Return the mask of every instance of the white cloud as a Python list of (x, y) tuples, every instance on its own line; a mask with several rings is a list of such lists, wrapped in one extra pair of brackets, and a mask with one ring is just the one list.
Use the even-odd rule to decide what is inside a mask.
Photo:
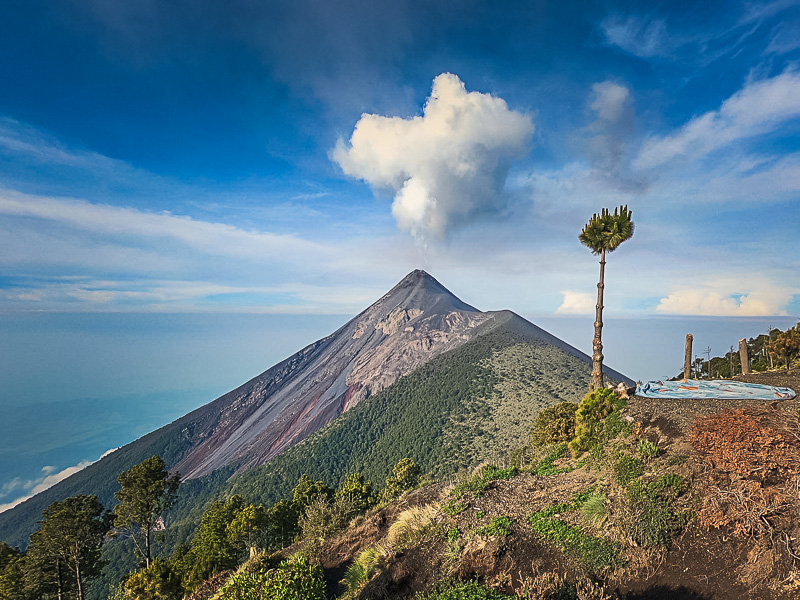
[(615, 16), (608, 18), (600, 25), (608, 42), (619, 47), (629, 53), (642, 58), (648, 58), (660, 56), (668, 56), (674, 48), (675, 43), (671, 39), (667, 33), (665, 23), (661, 20), (647, 20), (632, 16), (625, 18)]
[[(70, 476), (78, 472), (97, 461), (82, 461), (76, 465), (68, 467), (56, 472), (56, 467), (50, 466), (46, 466), (41, 469), (41, 476), (32, 480), (24, 481), (17, 478), (2, 487), (3, 496), (11, 492), (18, 489), (24, 490), (25, 494), (5, 504), (0, 504), (0, 513), (12, 508), (39, 493), (44, 491)], [(100, 458), (104, 457), (115, 450), (116, 448), (103, 453)]]
[(750, 280), (738, 282), (730, 281), (678, 289), (661, 299), (656, 311), (669, 314), (715, 316), (771, 316), (786, 315), (786, 308), (793, 296), (800, 290), (777, 285), (763, 278), (755, 277)]
[(562, 303), (555, 312), (555, 314), (562, 315), (589, 314), (594, 314), (596, 307), (596, 297), (589, 293), (569, 291), (562, 291), (563, 299)]
[[(389, 225), (390, 237), (372, 229), (368, 238), (358, 230), (348, 237), (339, 236), (327, 241), (237, 227), (164, 212), (158, 213), (79, 200), (29, 195), (0, 189), (0, 268), (12, 284), (0, 287), (0, 310), (149, 311), (193, 312), (202, 311), (348, 314), (363, 309), (363, 298), (374, 300), (375, 279), (403, 264), (408, 271), (419, 265), (419, 255), (412, 242)], [(405, 274), (400, 266), (397, 278)]]
[(27, 195), (7, 190), (0, 190), (0, 214), (15, 217), (34, 218), (61, 224), (96, 235), (136, 237), (138, 244), (143, 239), (157, 238), (171, 240), (208, 254), (243, 256), (257, 256), (284, 259), (300, 253), (321, 252), (321, 246), (294, 236), (244, 230), (227, 224), (208, 222), (166, 212), (155, 213), (141, 211), (131, 208), (91, 203), (81, 200), (51, 198)]
[(533, 128), (531, 117), (509, 109), (504, 100), (488, 94), (467, 91), (458, 76), (447, 73), (436, 77), (422, 115), (407, 119), (369, 114), (361, 116), (347, 146), (341, 139), (331, 155), (347, 175), (361, 179), (376, 188), (388, 188), (395, 194), (392, 212), (400, 228), (419, 238), (440, 238), (453, 226), (472, 220), (485, 211), (499, 211), (505, 206), (504, 187), (510, 160), (526, 153)]
[(736, 141), (772, 132), (785, 122), (800, 117), (800, 72), (787, 71), (778, 76), (749, 83), (738, 92), (724, 101), (718, 110), (710, 111), (691, 120), (676, 133), (662, 137), (656, 137), (646, 141), (633, 164), (636, 169), (647, 169), (656, 167), (682, 157), (699, 159), (719, 148), (727, 146)]

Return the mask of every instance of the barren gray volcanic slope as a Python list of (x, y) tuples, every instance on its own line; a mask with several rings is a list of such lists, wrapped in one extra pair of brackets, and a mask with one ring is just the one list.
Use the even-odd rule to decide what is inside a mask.
[(234, 464), (241, 470), (262, 464), (288, 447), (300, 441), (364, 399), (390, 385), (398, 378), (424, 364), (436, 355), (459, 346), (470, 339), (479, 325), (492, 318), (493, 313), (484, 313), (462, 302), (424, 271), (415, 270), (380, 299), (333, 334), (311, 345), (235, 390), (185, 417), (184, 434), (192, 440), (192, 448), (175, 468), (188, 479), (204, 476), (225, 465)]

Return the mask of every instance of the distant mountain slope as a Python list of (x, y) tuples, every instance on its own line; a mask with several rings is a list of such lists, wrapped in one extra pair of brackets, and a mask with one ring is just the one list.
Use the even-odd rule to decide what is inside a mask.
[[(243, 473), (232, 479), (221, 494), (240, 494), (250, 501), (270, 504), (288, 495), (303, 473), (334, 486), (339, 484), (348, 473), (360, 472), (380, 488), (396, 462), (403, 457), (412, 457), (425, 472), (435, 477), (445, 477), (486, 460), (497, 460), (528, 442), (534, 420), (541, 409), (562, 401), (580, 401), (591, 383), (591, 361), (587, 356), (510, 311), (499, 311), (479, 327), (473, 339), (457, 348), (439, 356), (339, 418), (326, 427), (264, 465)], [(631, 382), (619, 373), (609, 369), (609, 380)]]
[(477, 326), (491, 318), (491, 313), (483, 313), (461, 301), (427, 273), (418, 270), (411, 273), (380, 299), (333, 334), (317, 342), (242, 386), (192, 414), (185, 433), (194, 441), (191, 451), (174, 467), (188, 479), (204, 476), (223, 466), (232, 464), (243, 470), (262, 464), (315, 431), (368, 396), (387, 387), (403, 374), (410, 372), (442, 352), (458, 346), (469, 339)]
[[(384, 296), (336, 332), (306, 348), (229, 393), (117, 451), (12, 510), (0, 514), (0, 540), (23, 546), (48, 504), (79, 493), (97, 494), (106, 506), (112, 506), (117, 474), (156, 453), (188, 480), (176, 519), (197, 512), (197, 502), (224, 488), (223, 482), (236, 470), (230, 485), (248, 486), (258, 465), (272, 465), (275, 458), (373, 395), (377, 397), (367, 425), (358, 424), (355, 417), (329, 430), (349, 433), (340, 439), (354, 440), (347, 457), (329, 446), (334, 438), (316, 437), (314, 444), (322, 444), (312, 459), (266, 468), (271, 474), (289, 468), (281, 477), (286, 486), (296, 483), (295, 471), (310, 463), (308, 470), (333, 483), (338, 473), (374, 468), (373, 481), (380, 483), (389, 463), (409, 454), (418, 444), (429, 444), (417, 453), (428, 471), (445, 473), (465, 457), (484, 457), (487, 447), (478, 437), (505, 439), (502, 447), (509, 448), (521, 437), (539, 408), (566, 397), (579, 398), (588, 387), (589, 357), (511, 312), (482, 312), (462, 302), (427, 273), (415, 270)], [(399, 378), (415, 373), (445, 352), (450, 356), (407, 381)], [(523, 377), (533, 384), (511, 394)], [(630, 381), (614, 371), (606, 370), (610, 379)], [(359, 437), (353, 427), (370, 429), (368, 437)], [(452, 369), (450, 378), (436, 372), (439, 368)], [(266, 496), (277, 496), (283, 487), (278, 486)], [(514, 404), (498, 394), (515, 396)], [(356, 449), (369, 447), (373, 457)], [(452, 352), (470, 345), (461, 356)], [(459, 458), (448, 467), (448, 456)], [(487, 378), (482, 388), (477, 374)], [(503, 393), (503, 381), (512, 387)], [(303, 457), (302, 448), (291, 456)], [(442, 403), (429, 402), (436, 396)], [(432, 406), (442, 407), (432, 414)], [(485, 431), (476, 437), (472, 431)]]

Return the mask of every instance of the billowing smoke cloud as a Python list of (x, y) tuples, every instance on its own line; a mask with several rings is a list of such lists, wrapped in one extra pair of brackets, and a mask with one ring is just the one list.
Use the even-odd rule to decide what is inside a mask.
[(392, 212), (400, 228), (421, 239), (440, 238), (452, 227), (469, 221), (482, 213), (502, 210), (506, 202), (504, 186), (511, 159), (525, 154), (534, 128), (531, 117), (509, 109), (504, 100), (488, 94), (466, 91), (465, 86), (456, 75), (445, 73), (436, 77), (422, 115), (406, 119), (364, 113), (356, 125), (348, 146), (341, 139), (331, 155), (347, 175), (361, 179), (376, 188), (387, 188), (394, 193)]
[(598, 114), (596, 120), (590, 124), (585, 132), (587, 136), (585, 140), (586, 150), (594, 175), (621, 191), (640, 191), (646, 186), (643, 179), (630, 175), (628, 149), (635, 132), (635, 117), (633, 101), (628, 88), (611, 81), (605, 81), (592, 85), (592, 101), (589, 107)]

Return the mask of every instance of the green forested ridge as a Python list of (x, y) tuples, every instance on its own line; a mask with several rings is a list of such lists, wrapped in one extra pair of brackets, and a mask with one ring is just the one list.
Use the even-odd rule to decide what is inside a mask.
[(590, 374), (588, 363), (504, 325), (476, 338), (463, 346), (440, 356), (359, 405), (304, 441), (262, 466), (243, 473), (232, 479), (229, 492), (239, 494), (251, 501), (271, 503), (287, 495), (303, 473), (337, 487), (348, 473), (358, 472), (379, 487), (399, 459), (411, 455), (425, 473), (437, 478), (451, 475), (469, 465), (496, 457), (505, 451), (526, 443), (536, 415), (542, 408), (566, 400), (578, 401), (587, 390)]
[[(464, 345), (438, 357), (352, 409), (321, 430), (264, 465), (235, 475), (230, 467), (203, 479), (186, 481), (169, 516), (170, 529), (163, 547), (166, 552), (190, 537), (212, 500), (240, 494), (245, 501), (270, 506), (290, 496), (302, 474), (337, 488), (349, 474), (359, 473), (379, 491), (395, 464), (404, 457), (413, 457), (424, 473), (437, 478), (446, 477), (485, 460), (497, 459), (506, 451), (527, 443), (537, 412), (550, 405), (569, 400), (576, 402), (586, 393), (590, 379), (590, 364), (522, 329), (511, 312), (506, 319)], [(116, 574), (109, 572), (106, 576), (112, 581)], [(115, 552), (112, 544), (105, 552)]]
[[(165, 556), (190, 539), (211, 502), (238, 494), (247, 502), (270, 506), (288, 497), (303, 474), (337, 488), (347, 476), (358, 472), (378, 490), (401, 458), (412, 457), (425, 473), (436, 478), (446, 477), (482, 461), (494, 459), (527, 442), (536, 414), (543, 408), (562, 401), (578, 401), (587, 390), (590, 375), (589, 362), (512, 313), (502, 313), (485, 325), (482, 332), (464, 345), (438, 357), (393, 384), (263, 466), (235, 474), (235, 465), (219, 470), (209, 476), (182, 483), (176, 502), (166, 517), (167, 530), (157, 544), (155, 556)], [(100, 489), (98, 495), (107, 507), (113, 506), (113, 493), (119, 489), (116, 475), (160, 451), (168, 465), (177, 463), (189, 445), (176, 422), (133, 443), (84, 471), (70, 483), (71, 494)], [(103, 555), (109, 564), (100, 578), (94, 582), (91, 597), (102, 598), (118, 578), (135, 567), (129, 540), (116, 540), (104, 547)], [(39, 509), (31, 505), (30, 529), (34, 528), (44, 506), (65, 495), (62, 488), (57, 499), (39, 499)], [(25, 528), (17, 527), (17, 540), (28, 534)], [(14, 529), (7, 524), (0, 523), (0, 533)]]

